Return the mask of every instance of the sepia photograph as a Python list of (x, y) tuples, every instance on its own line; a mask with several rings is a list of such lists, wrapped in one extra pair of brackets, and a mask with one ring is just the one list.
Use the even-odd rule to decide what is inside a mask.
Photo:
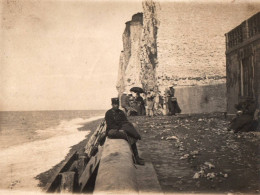
[(0, 195), (69, 194), (120, 195), (208, 194), (260, 194), (260, 0), (0, 0), (0, 174)]

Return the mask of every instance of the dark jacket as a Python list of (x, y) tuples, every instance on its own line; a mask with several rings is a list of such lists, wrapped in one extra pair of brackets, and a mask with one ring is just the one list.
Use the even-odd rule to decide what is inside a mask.
[(116, 129), (118, 130), (122, 128), (122, 125), (123, 123), (128, 121), (126, 117), (124, 112), (122, 110), (118, 109), (118, 110), (111, 109), (107, 111), (105, 115), (105, 118), (107, 126), (107, 132), (111, 129)]
[(138, 133), (134, 127), (127, 119), (125, 114), (122, 110), (118, 109), (118, 110), (111, 109), (107, 111), (105, 115), (105, 118), (107, 126), (106, 133), (108, 133), (110, 129), (123, 130), (126, 132), (127, 136), (128, 135), (132, 137), (137, 139), (141, 139), (141, 137), (139, 133)]
[(159, 99), (159, 104), (161, 104), (161, 106), (164, 102), (164, 100), (162, 96), (160, 94)]
[(145, 104), (143, 98), (140, 96), (139, 95), (136, 99), (137, 102), (140, 102), (140, 105), (144, 105)]
[(170, 88), (169, 92), (169, 96), (172, 97), (176, 96), (175, 95), (175, 89), (174, 88)]

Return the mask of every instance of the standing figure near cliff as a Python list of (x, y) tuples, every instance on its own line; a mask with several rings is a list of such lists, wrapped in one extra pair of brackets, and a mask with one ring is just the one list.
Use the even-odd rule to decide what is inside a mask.
[(121, 105), (122, 109), (125, 113), (126, 115), (128, 111), (130, 106), (129, 101), (129, 99), (127, 95), (127, 92), (123, 92), (122, 96), (121, 97)]
[(137, 92), (136, 94), (136, 98), (135, 99), (137, 103), (137, 111), (139, 116), (143, 115), (144, 113), (143, 112), (144, 108), (143, 110), (144, 106), (144, 101), (142, 97), (141, 98), (140, 93)]
[(154, 111), (157, 111), (159, 108), (159, 94), (158, 92), (155, 96), (154, 101)]
[(181, 110), (178, 104), (177, 99), (175, 96), (175, 88), (174, 90), (173, 86), (171, 86), (168, 92), (168, 101), (169, 115), (175, 115), (176, 113), (180, 113), (181, 111)]
[(163, 115), (163, 101), (162, 97), (160, 93), (160, 91), (158, 91), (155, 96), (154, 101), (154, 115)]
[(163, 106), (163, 110), (162, 108), (163, 112), (163, 115), (168, 115), (168, 107), (167, 96), (166, 95), (162, 97), (164, 98), (163, 101), (164, 99)]
[(159, 106), (162, 110), (163, 109), (164, 99), (162, 95), (161, 96), (161, 91), (158, 92), (159, 98)]
[(135, 159), (135, 163), (139, 164), (140, 165), (144, 165), (144, 159), (140, 158), (138, 152), (136, 144), (137, 140), (141, 140), (141, 136), (140, 135), (136, 129), (136, 125), (129, 122), (125, 114), (122, 110), (119, 109), (119, 99), (117, 98), (112, 98), (112, 108), (106, 112), (105, 117), (106, 124), (107, 126), (106, 133), (109, 138), (114, 139), (123, 139), (127, 140), (130, 145)]
[(137, 114), (137, 104), (135, 98), (132, 94), (129, 94), (128, 96), (129, 102), (129, 106), (130, 104), (127, 114), (127, 116), (136, 116)]
[(169, 115), (175, 115), (174, 110), (174, 108), (172, 98), (173, 98), (175, 93), (175, 90), (172, 85), (167, 92), (168, 107), (169, 111)]
[(146, 115), (149, 116), (153, 116), (154, 114), (154, 97), (152, 89), (151, 92), (150, 90), (147, 94), (146, 100), (147, 108)]
[(145, 117), (146, 113), (146, 94), (144, 93), (142, 93), (141, 96), (143, 99), (142, 113), (142, 115), (144, 115)]

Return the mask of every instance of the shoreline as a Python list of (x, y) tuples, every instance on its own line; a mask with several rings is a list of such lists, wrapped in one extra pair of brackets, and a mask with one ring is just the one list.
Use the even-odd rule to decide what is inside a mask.
[(83, 148), (88, 139), (101, 120), (101, 116), (97, 117), (93, 117), (88, 119), (83, 123), (79, 125), (78, 131), (74, 132), (68, 132), (68, 134), (64, 134), (56, 136), (41, 140), (30, 142), (20, 145), (11, 147), (0, 151), (1, 166), (0, 191), (5, 190), (5, 191), (12, 190), (22, 190), (39, 192), (43, 191), (41, 187), (48, 181), (48, 178), (52, 174), (48, 174), (56, 170), (59, 166), (70, 153), (81, 148)]
[[(76, 132), (78, 128), (82, 127), (85, 123), (90, 122), (94, 120), (98, 120), (104, 116), (100, 115), (87, 118), (79, 116), (75, 118), (66, 119), (62, 119), (54, 123), (47, 120), (47, 125), (40, 126), (38, 122), (34, 123), (31, 121), (27, 123), (26, 120), (31, 120), (28, 115), (24, 118), (20, 116), (20, 120), (15, 121), (12, 123), (17, 123), (17, 127), (15, 124), (12, 128), (8, 127), (8, 120), (3, 117), (2, 121), (6, 120), (3, 125), (3, 128), (0, 127), (0, 152), (4, 150), (21, 146), (30, 143), (49, 139), (56, 136), (67, 135)], [(35, 120), (40, 121), (43, 119), (39, 118)], [(22, 120), (21, 122), (21, 118), (23, 118)], [(33, 115), (30, 116), (33, 117)]]
[(64, 158), (64, 159), (50, 169), (37, 175), (35, 178), (35, 179), (39, 180), (38, 188), (39, 187), (42, 189), (47, 183), (51, 177), (53, 172), (54, 173), (58, 170), (63, 162), (72, 154), (76, 151), (80, 153), (84, 152), (84, 148), (88, 141), (91, 136), (102, 120), (103, 119), (98, 119), (96, 120), (90, 121), (85, 124), (81, 127), (77, 129), (80, 131), (88, 131), (90, 130), (89, 134), (82, 140), (76, 144), (71, 146), (69, 151)]
[[(139, 127), (139, 131), (143, 139), (138, 142), (138, 149), (142, 157), (153, 164), (160, 185), (164, 193), (170, 194), (187, 193), (203, 193), (205, 194), (218, 193), (226, 194), (231, 193), (255, 193), (259, 188), (255, 180), (257, 176), (254, 172), (259, 169), (256, 165), (255, 157), (251, 156), (247, 156), (247, 151), (256, 152), (256, 144), (260, 138), (258, 133), (251, 132), (239, 134), (235, 134), (226, 130), (228, 121), (222, 113), (212, 113), (210, 114), (180, 115), (178, 116), (157, 116), (153, 117), (137, 116), (128, 118), (130, 122), (135, 122)], [(244, 186), (240, 179), (233, 177), (237, 173), (246, 177), (241, 170), (240, 162), (241, 163), (249, 160), (254, 171), (249, 173), (248, 180), (251, 178), (251, 182)], [(205, 162), (209, 162), (215, 165), (217, 168), (210, 169), (206, 168), (205, 173), (214, 173), (215, 177), (211, 179), (203, 177), (196, 179), (192, 177), (203, 167)], [(75, 150), (83, 150), (88, 140), (87, 138), (72, 148), (68, 155), (72, 154)], [(240, 145), (244, 145), (243, 153), (238, 162), (237, 158), (236, 148)], [(42, 183), (44, 188), (44, 182), (47, 181), (47, 172), (41, 174), (45, 179)], [(92, 134), (99, 123), (92, 125)], [(249, 171), (247, 166), (242, 168)], [(91, 124), (87, 124), (84, 129)], [(223, 150), (218, 150), (220, 146)], [(220, 157), (224, 157), (223, 162)], [(228, 166), (232, 164), (232, 169)]]
[[(128, 118), (130, 122), (135, 122), (139, 127), (139, 131), (143, 139), (138, 142), (138, 148), (142, 157), (153, 164), (157, 176), (161, 187), (164, 193), (170, 194), (191, 193), (203, 193), (205, 194), (218, 193), (226, 194), (231, 193), (256, 193), (260, 187), (256, 182), (257, 175), (253, 172), (259, 170), (256, 159), (257, 157), (256, 149), (260, 136), (259, 132), (254, 132), (235, 134), (226, 130), (228, 121), (222, 113), (214, 113), (210, 114), (203, 114), (187, 116), (161, 116), (149, 117), (141, 116)], [(38, 182), (38, 189), (43, 189), (51, 177), (60, 167), (62, 163), (75, 151), (84, 152), (84, 148), (93, 133), (103, 119), (99, 119), (85, 124), (85, 125), (77, 130), (81, 131), (92, 130), (84, 139), (70, 147), (70, 149), (62, 160), (50, 169), (37, 175), (35, 178)], [(193, 178), (202, 167), (206, 173), (198, 178)], [(247, 183), (243, 185), (241, 177), (247, 177)], [(213, 168), (205, 167), (205, 164), (212, 164)], [(246, 170), (250, 175), (243, 175)], [(238, 151), (242, 152), (238, 158)], [(248, 152), (256, 155), (256, 156), (248, 154)], [(248, 163), (248, 166), (241, 165)], [(212, 178), (207, 178), (213, 174)]]

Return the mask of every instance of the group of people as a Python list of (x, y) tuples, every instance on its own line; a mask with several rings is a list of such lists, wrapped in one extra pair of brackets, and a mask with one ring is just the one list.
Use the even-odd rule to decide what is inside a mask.
[(145, 115), (145, 101), (143, 97), (138, 92), (134, 93), (126, 94), (128, 93), (124, 92), (121, 97), (121, 105), (122, 109), (125, 113), (128, 116), (141, 115)]
[[(124, 110), (120, 110), (119, 107), (120, 103), (119, 98), (112, 98), (112, 108), (106, 112), (105, 117), (106, 122), (107, 126), (106, 132), (106, 136), (112, 139), (125, 139), (129, 143), (134, 159), (135, 164), (144, 165), (144, 159), (140, 158), (137, 148), (136, 143), (141, 137), (137, 130), (137, 126), (129, 122), (127, 118), (133, 111), (135, 114), (142, 115), (146, 114), (153, 116), (154, 110), (167, 107), (170, 115), (181, 112), (176, 99), (175, 95), (175, 91), (173, 87), (169, 87), (171, 88), (165, 93), (164, 99), (161, 96), (159, 91), (156, 95), (152, 90), (143, 94), (143, 98), (138, 92), (135, 96), (124, 93), (121, 99), (121, 105)], [(257, 105), (255, 101), (248, 100), (235, 106), (239, 111), (237, 117), (231, 121), (229, 129), (234, 131), (234, 132), (255, 130), (259, 128), (259, 114), (260, 112)]]
[[(147, 91), (147, 93), (142, 92), (136, 92), (132, 94), (128, 94), (124, 92), (120, 100), (117, 98), (112, 98), (112, 108), (107, 111), (105, 115), (106, 125), (107, 125), (106, 132), (106, 136), (112, 139), (124, 139), (129, 143), (134, 159), (135, 164), (144, 165), (144, 159), (140, 158), (137, 148), (136, 143), (141, 137), (137, 130), (137, 125), (133, 124), (128, 121), (127, 116), (136, 115), (145, 115), (152, 116), (160, 111), (158, 110), (168, 109), (168, 113), (171, 115), (182, 112), (179, 107), (174, 93), (175, 91), (172, 85), (166, 92), (164, 96), (161, 95), (160, 91), (155, 92), (152, 90)], [(119, 109), (120, 104), (123, 110)]]
[(166, 89), (164, 95), (162, 95), (160, 91), (149, 90), (149, 91), (141, 93), (139, 92), (133, 92), (129, 94), (126, 93), (128, 92), (124, 92), (121, 96), (121, 107), (127, 116), (134, 116), (139, 115), (137, 116), (145, 115), (149, 116), (160, 115), (176, 115), (176, 113), (181, 113), (181, 110), (178, 104), (177, 99), (175, 96), (175, 90), (172, 85), (170, 88)]

